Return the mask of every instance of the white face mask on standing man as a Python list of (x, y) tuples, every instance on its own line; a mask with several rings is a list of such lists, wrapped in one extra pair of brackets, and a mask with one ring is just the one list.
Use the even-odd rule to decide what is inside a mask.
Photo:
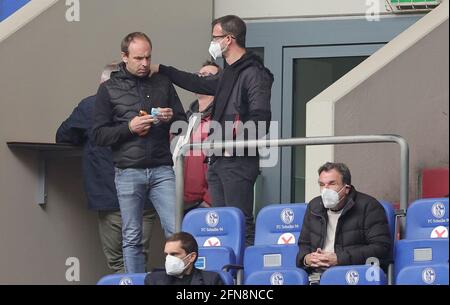
[(210, 55), (216, 60), (218, 58), (222, 57), (224, 52), (227, 50), (228, 46), (226, 46), (223, 48), (221, 47), (221, 43), (225, 38), (228, 35), (224, 35), (224, 37), (219, 41), (214, 41), (216, 40), (211, 41), (210, 45), (209, 50)]

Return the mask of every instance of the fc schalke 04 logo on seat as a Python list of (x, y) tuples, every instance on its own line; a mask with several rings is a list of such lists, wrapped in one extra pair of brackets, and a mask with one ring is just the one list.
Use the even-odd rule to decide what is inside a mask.
[(280, 215), (282, 221), (287, 225), (292, 223), (294, 219), (294, 211), (290, 208), (286, 208), (284, 209), (283, 209)]
[(211, 227), (216, 227), (219, 222), (219, 216), (216, 212), (212, 211), (207, 213), (205, 219), (207, 224)]
[(359, 281), (359, 273), (355, 270), (351, 270), (347, 272), (345, 278), (348, 285), (357, 285)]
[(444, 217), (445, 213), (445, 205), (441, 202), (437, 202), (433, 204), (432, 208), (432, 212), (433, 216), (437, 218), (441, 218)]
[(433, 284), (436, 278), (436, 274), (434, 269), (432, 268), (427, 268), (423, 270), (422, 275), (423, 282), (427, 284)]
[(132, 278), (126, 277), (124, 277), (120, 279), (119, 285), (133, 285), (133, 283), (131, 279)]
[(271, 285), (283, 285), (284, 281), (284, 278), (282, 274), (278, 272), (274, 273), (273, 273), (270, 278)]

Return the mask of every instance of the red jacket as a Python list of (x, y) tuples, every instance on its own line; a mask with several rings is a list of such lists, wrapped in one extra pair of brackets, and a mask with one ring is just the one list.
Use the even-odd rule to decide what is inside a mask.
[[(205, 156), (201, 150), (197, 151), (191, 151), (185, 156), (184, 171), (184, 202), (190, 204), (204, 201), (210, 205), (211, 205), (211, 199), (208, 190), (208, 186), (206, 178), (206, 173), (208, 169), (207, 164), (204, 162)], [(202, 114), (201, 122), (193, 131), (190, 137), (190, 143), (196, 143), (203, 142), (208, 137), (210, 121), (211, 121), (210, 108), (209, 106)], [(189, 111), (198, 112), (198, 102), (194, 102)]]

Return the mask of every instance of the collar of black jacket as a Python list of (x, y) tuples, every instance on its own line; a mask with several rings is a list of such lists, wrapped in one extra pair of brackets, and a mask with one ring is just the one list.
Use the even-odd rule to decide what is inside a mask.
[(113, 71), (111, 74), (111, 78), (113, 77), (131, 79), (136, 80), (140, 80), (145, 79), (149, 77), (149, 75), (148, 75), (141, 77), (137, 76), (133, 74), (128, 71), (124, 62), (122, 62), (117, 66), (119, 66), (119, 70), (117, 71)]

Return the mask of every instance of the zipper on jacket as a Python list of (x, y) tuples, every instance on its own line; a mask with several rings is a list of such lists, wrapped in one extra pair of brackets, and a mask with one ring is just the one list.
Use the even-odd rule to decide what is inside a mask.
[[(147, 113), (151, 114), (150, 113), (150, 109), (147, 109), (146, 105), (146, 101), (144, 92), (142, 90), (142, 81), (139, 77), (136, 81), (136, 85), (139, 97), (140, 97), (140, 104), (142, 109), (146, 109)], [(149, 140), (145, 141), (145, 160), (143, 160), (146, 167), (149, 167), (149, 165), (151, 158), (151, 144)], [(149, 136), (148, 135), (148, 134), (144, 136), (145, 137)], [(151, 132), (150, 129), (149, 132)]]

